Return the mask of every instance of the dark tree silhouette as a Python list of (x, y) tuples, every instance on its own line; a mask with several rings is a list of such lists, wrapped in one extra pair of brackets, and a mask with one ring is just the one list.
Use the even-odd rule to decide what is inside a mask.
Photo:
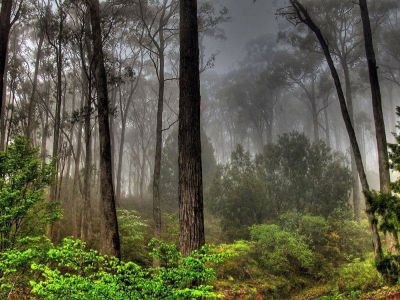
[(101, 193), (101, 205), (104, 219), (101, 230), (102, 234), (102, 252), (108, 254), (120, 257), (120, 242), (118, 228), (118, 224), (116, 212), (115, 199), (112, 174), (112, 165), (111, 142), (109, 120), (109, 108), (107, 86), (107, 76), (104, 63), (104, 58), (102, 46), (102, 38), (100, 18), (100, 6), (98, 0), (86, 0), (90, 14), (92, 35), (93, 57), (93, 62), (95, 78), (95, 85), (97, 92), (97, 101), (99, 132), (100, 154), (100, 171)]
[(189, 255), (192, 251), (200, 248), (205, 243), (204, 230), (203, 197), (201, 151), (200, 116), (200, 104), (201, 100), (200, 93), (199, 56), (198, 24), (197, 15), (197, 0), (180, 0), (180, 88), (179, 111), (179, 136), (178, 140), (179, 148), (179, 205), (180, 227), (180, 249), (184, 255)]

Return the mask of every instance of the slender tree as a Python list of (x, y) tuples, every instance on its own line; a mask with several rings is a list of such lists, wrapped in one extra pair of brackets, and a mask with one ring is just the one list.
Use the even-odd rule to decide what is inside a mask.
[(99, 0), (87, 0), (91, 23), (92, 50), (94, 54), (92, 61), (94, 67), (95, 83), (97, 94), (97, 103), (99, 130), (100, 158), (101, 206), (104, 219), (101, 230), (103, 242), (102, 249), (102, 253), (110, 254), (120, 258), (120, 242), (118, 229), (113, 182), (111, 143), (109, 120), (109, 107), (107, 87), (107, 76), (104, 61), (101, 24), (100, 15), (100, 7)]
[(184, 255), (189, 255), (192, 251), (200, 248), (205, 243), (204, 230), (203, 199), (201, 151), (200, 124), (200, 104), (201, 100), (200, 91), (199, 52), (197, 9), (197, 0), (180, 0), (180, 79), (179, 120), (179, 136), (178, 140), (179, 148), (179, 204), (180, 226), (180, 249)]
[[(6, 106), (2, 103), (6, 100), (4, 96), (3, 90), (5, 87), (5, 83), (7, 59), (8, 45), (9, 38), (11, 26), (12, 26), (11, 17), (13, 2), (12, 0), (4, 0), (1, 2), (0, 19), (0, 99), (1, 119), (2, 117), (1, 124), (5, 127), (3, 108)], [(1, 145), (3, 149), (4, 146), (4, 136)]]
[(382, 101), (380, 85), (378, 74), (378, 70), (374, 47), (370, 20), (368, 6), (366, 0), (359, 0), (361, 14), (364, 34), (366, 58), (367, 58), (372, 99), (372, 103), (378, 151), (380, 185), (381, 191), (387, 193), (391, 191), (390, 182), (389, 162), (386, 135), (384, 119), (382, 107)]
[[(347, 106), (340, 78), (332, 57), (327, 41), (319, 28), (313, 20), (304, 6), (297, 0), (289, 0), (294, 11), (286, 12), (283, 13), (289, 21), (296, 24), (300, 22), (306, 24), (315, 35), (319, 42), (328, 64), (335, 85), (344, 122), (347, 130), (360, 179), (363, 191), (366, 192), (370, 190), (359, 146), (355, 132)], [(372, 242), (376, 260), (379, 261), (383, 258), (383, 254), (381, 242), (377, 226), (376, 216), (370, 213), (369, 212), (369, 204), (367, 201), (367, 210), (372, 236)]]

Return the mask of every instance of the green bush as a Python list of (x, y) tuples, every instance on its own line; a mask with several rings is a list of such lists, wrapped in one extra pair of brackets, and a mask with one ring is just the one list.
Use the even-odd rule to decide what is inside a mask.
[(0, 152), (0, 251), (14, 247), (18, 239), (22, 237), (34, 234), (42, 234), (46, 224), (51, 222), (60, 217), (60, 212), (56, 209), (57, 203), (53, 202), (46, 202), (43, 197), (45, 188), (50, 182), (52, 173), (51, 165), (43, 164), (39, 157), (38, 149), (32, 147), (30, 142), (27, 138), (21, 137), (17, 137), (9, 146), (6, 152)]
[(323, 274), (344, 263), (348, 263), (358, 257), (364, 258), (370, 250), (370, 236), (367, 222), (358, 222), (352, 219), (346, 212), (340, 211), (335, 211), (328, 218), (295, 212), (289, 212), (280, 216), (278, 223), (284, 230), (296, 233), (304, 237), (307, 244), (313, 252)]
[(121, 247), (122, 257), (126, 260), (134, 261), (141, 264), (150, 264), (151, 260), (147, 252), (145, 239), (148, 229), (148, 225), (136, 211), (122, 209), (118, 211), (119, 230), (121, 241)]
[(207, 246), (188, 257), (182, 257), (175, 246), (154, 241), (151, 246), (155, 247), (151, 254), (158, 257), (161, 263), (161, 268), (144, 268), (132, 262), (120, 261), (116, 258), (99, 255), (96, 251), (87, 249), (85, 243), (79, 240), (65, 239), (59, 246), (55, 246), (45, 240), (40, 243), (34, 241), (36, 246), (27, 247), (20, 250), (11, 250), (1, 253), (0, 274), (1, 293), (3, 297), (11, 292), (15, 295), (21, 296), (29, 296), (41, 299), (99, 299), (188, 299), (219, 298), (218, 294), (213, 291), (213, 287), (208, 284), (215, 279), (215, 272), (211, 266), (216, 263), (221, 263), (229, 254), (219, 254)]
[(281, 274), (306, 273), (314, 265), (313, 257), (313, 253), (306, 243), (303, 237), (295, 233), (282, 230), (278, 225), (256, 225), (251, 227), (251, 238), (255, 243), (255, 252), (262, 266), (266, 268), (270, 273), (274, 274), (283, 275)]
[(374, 263), (371, 259), (363, 261), (358, 259), (353, 262), (342, 266), (339, 270), (338, 278), (337, 280), (339, 291), (346, 293), (350, 293), (356, 291), (365, 292), (377, 289), (383, 285), (383, 279), (379, 272), (378, 272)]

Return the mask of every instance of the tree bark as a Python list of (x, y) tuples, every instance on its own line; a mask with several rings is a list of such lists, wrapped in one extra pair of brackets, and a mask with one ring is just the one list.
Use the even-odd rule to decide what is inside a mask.
[(97, 103), (99, 130), (100, 164), (101, 200), (101, 206), (103, 213), (104, 221), (102, 224), (101, 232), (103, 241), (102, 250), (103, 253), (120, 257), (120, 242), (118, 228), (113, 181), (112, 163), (111, 142), (109, 120), (109, 105), (107, 87), (107, 76), (105, 68), (102, 44), (102, 38), (100, 18), (100, 7), (99, 0), (87, 0), (90, 15), (92, 31), (93, 54), (93, 62), (97, 95)]
[[(314, 22), (303, 5), (298, 0), (290, 0), (292, 5), (295, 10), (300, 21), (307, 25), (315, 34), (320, 44), (328, 64), (334, 82), (338, 97), (343, 119), (349, 136), (351, 146), (354, 156), (362, 187), (365, 192), (370, 190), (361, 155), (360, 149), (347, 106), (345, 97), (339, 75), (332, 58), (328, 44), (320, 29)], [(369, 213), (369, 202), (366, 203), (367, 208), (368, 218), (372, 235), (372, 242), (376, 261), (381, 261), (383, 257), (383, 254), (381, 242), (377, 226), (377, 220), (375, 215)]]
[(179, 205), (180, 227), (180, 249), (183, 255), (190, 255), (192, 251), (200, 248), (205, 244), (204, 227), (203, 198), (202, 173), (201, 144), (200, 127), (200, 108), (201, 98), (200, 93), (199, 60), (198, 24), (197, 15), (197, 0), (180, 0), (180, 79), (179, 120), (179, 137), (178, 141), (179, 147)]
[[(359, 0), (363, 28), (365, 45), (365, 49), (368, 66), (371, 91), (375, 130), (376, 136), (378, 156), (380, 187), (380, 191), (383, 193), (391, 193), (390, 168), (388, 152), (387, 141), (383, 111), (382, 106), (382, 99), (378, 71), (374, 47), (368, 7), (366, 0)], [(398, 244), (398, 237), (396, 231), (392, 231), (388, 239), (389, 244), (388, 247), (390, 252), (397, 252)]]
[(368, 65), (371, 90), (373, 111), (378, 151), (379, 170), (380, 184), (381, 192), (387, 193), (391, 193), (390, 180), (390, 170), (386, 137), (384, 117), (382, 107), (382, 100), (379, 79), (378, 74), (378, 70), (373, 42), (371, 27), (368, 8), (366, 0), (359, 0), (365, 41), (365, 48)]
[[(3, 109), (6, 99), (3, 90), (5, 87), (6, 68), (9, 37), (11, 26), (11, 22), (12, 0), (2, 0), (1, 4), (0, 19), (0, 101), (1, 117), (0, 124), (4, 127), (6, 123), (4, 119), (5, 117), (4, 112), (5, 114), (5, 109)], [(4, 148), (4, 138), (1, 146)], [(1, 132), (5, 129), (1, 128)]]
[(59, 7), (59, 13), (60, 17), (56, 49), (57, 78), (57, 82), (56, 105), (56, 109), (54, 119), (53, 144), (53, 148), (52, 155), (55, 162), (55, 168), (54, 177), (51, 189), (51, 200), (55, 201), (59, 199), (57, 199), (58, 184), (59, 174), (58, 175), (59, 167), (59, 155), (60, 143), (61, 117), (62, 95), (62, 73), (63, 63), (62, 46), (63, 26), (64, 28), (63, 19), (63, 12), (61, 7)]
[(162, 150), (162, 132), (163, 118), (164, 90), (165, 86), (164, 69), (164, 43), (163, 28), (160, 28), (159, 36), (160, 40), (159, 67), (159, 75), (158, 82), (159, 80), (158, 103), (157, 111), (156, 134), (156, 140), (155, 159), (154, 163), (153, 184), (153, 216), (155, 228), (154, 233), (156, 238), (160, 238), (161, 232), (161, 224), (160, 189), (161, 166)]
[(38, 80), (39, 68), (41, 59), (43, 42), (44, 42), (44, 35), (41, 31), (40, 35), (37, 50), (35, 62), (34, 75), (33, 79), (31, 97), (30, 102), (28, 108), (28, 122), (26, 136), (32, 138), (32, 133), (36, 103), (36, 93)]

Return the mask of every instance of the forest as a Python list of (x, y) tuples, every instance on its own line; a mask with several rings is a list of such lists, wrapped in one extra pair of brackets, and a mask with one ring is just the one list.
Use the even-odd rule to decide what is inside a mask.
[(400, 0), (0, 0), (0, 299), (99, 300), (252, 299), (303, 300), (400, 299)]

